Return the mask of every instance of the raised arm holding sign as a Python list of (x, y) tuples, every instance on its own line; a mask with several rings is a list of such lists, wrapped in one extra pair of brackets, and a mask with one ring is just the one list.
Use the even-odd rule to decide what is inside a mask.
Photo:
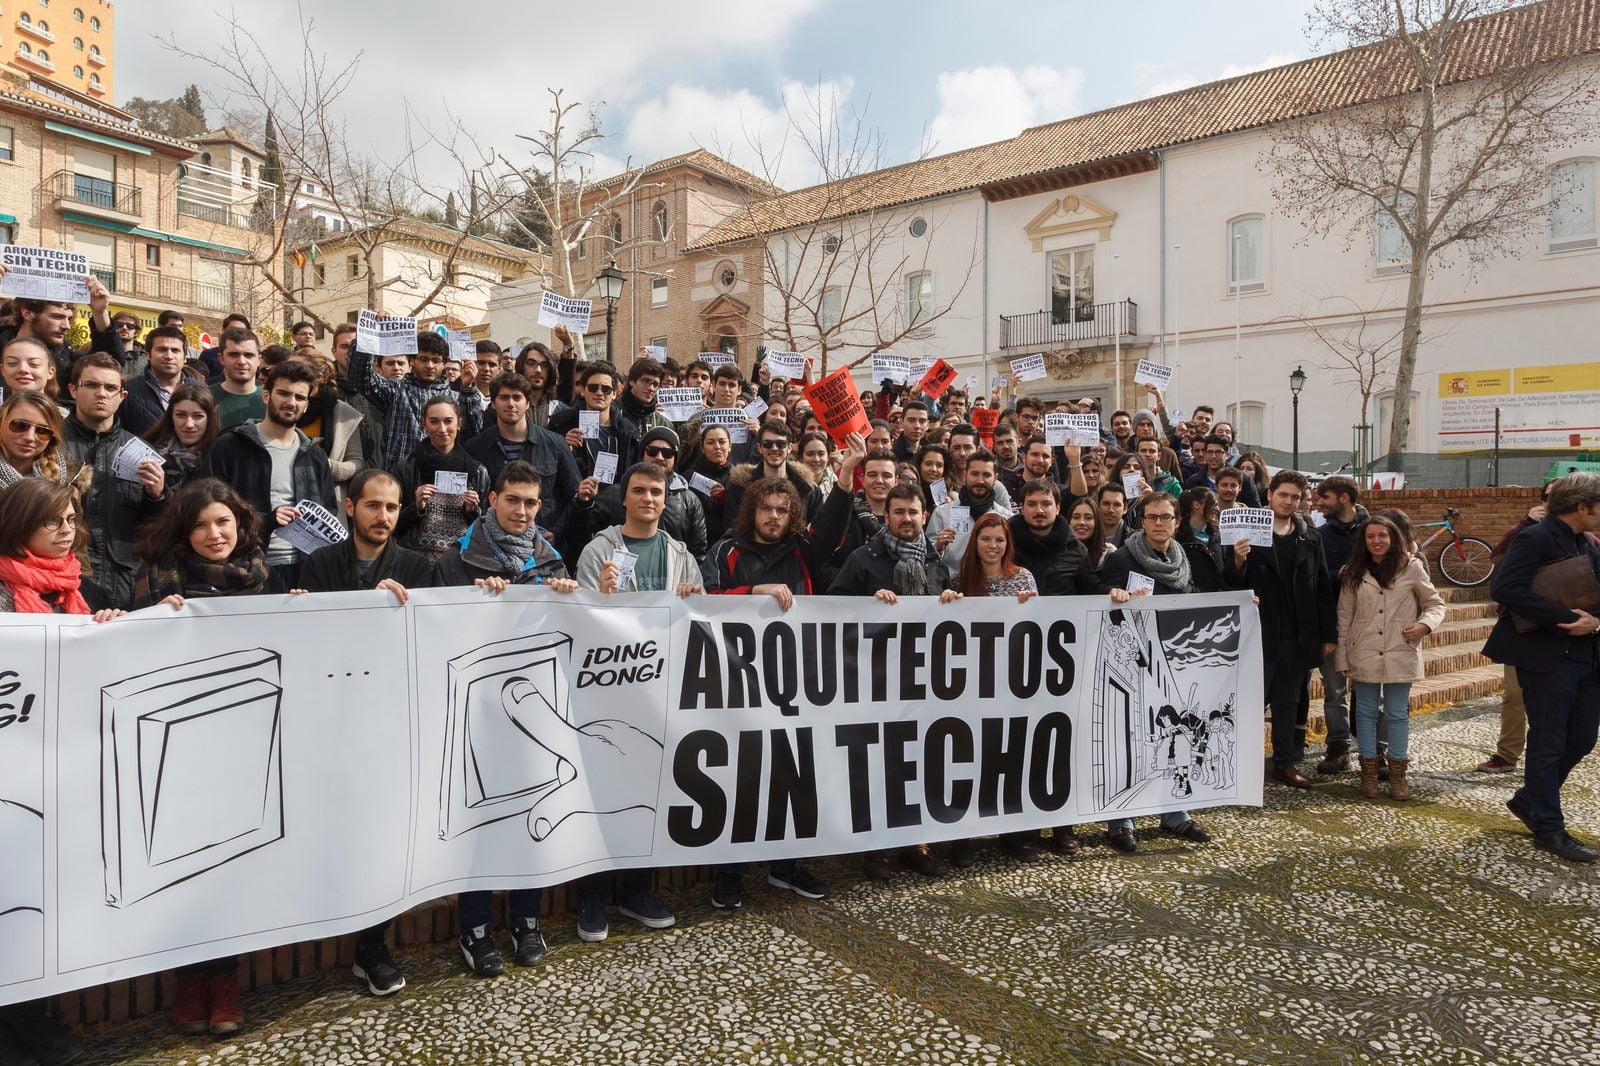
[(866, 435), (869, 429), (869, 420), (862, 406), (848, 367), (840, 367), (819, 381), (805, 388), (802, 393), (834, 441), (842, 447), (851, 433)]
[(919, 382), (918, 387), (922, 393), (936, 400), (945, 393), (953, 383), (958, 375), (957, 370), (941, 358), (934, 362)]

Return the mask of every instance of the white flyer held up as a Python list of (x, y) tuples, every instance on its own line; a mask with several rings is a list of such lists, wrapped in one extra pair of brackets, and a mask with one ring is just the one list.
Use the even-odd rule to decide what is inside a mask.
[(667, 350), (665, 346), (657, 345), (642, 346), (641, 351), (644, 357), (658, 363), (664, 364), (667, 360)]
[(1047, 376), (1044, 354), (1040, 353), (1011, 360), (1010, 364), (1015, 381), (1022, 382), (1042, 379)]
[(1141, 359), (1138, 363), (1133, 381), (1137, 384), (1145, 384), (1150, 385), (1165, 392), (1173, 375), (1174, 367), (1163, 364)]
[(417, 321), (414, 317), (394, 316), (380, 318), (377, 313), (364, 309), (359, 312), (357, 318), (357, 345), (362, 352), (369, 353), (375, 358), (403, 355), (414, 355), (417, 351), (416, 337)]
[(296, 505), (297, 517), (290, 523), (277, 531), (282, 537), (300, 551), (308, 555), (327, 546), (343, 541), (348, 535), (337, 517), (315, 501), (301, 499)]
[(877, 385), (886, 381), (896, 384), (904, 385), (908, 383), (911, 365), (909, 357), (879, 351), (872, 356), (871, 380)]
[(139, 464), (147, 460), (153, 460), (158, 466), (162, 465), (162, 457), (156, 450), (143, 440), (137, 437), (131, 437), (113, 456), (113, 473), (119, 479), (136, 483), (139, 479), (137, 469)]
[(618, 455), (614, 452), (600, 452), (595, 457), (593, 476), (602, 484), (614, 484), (618, 466)]
[(469, 477), (466, 472), (441, 470), (435, 472), (434, 485), (438, 493), (454, 495), (463, 495), (467, 492), (469, 485)]
[(455, 362), (470, 361), (474, 359), (476, 354), (476, 344), (473, 340), (469, 330), (447, 330), (444, 335), (450, 347), (450, 359)]
[(764, 359), (770, 375), (773, 379), (782, 379), (788, 381), (797, 381), (805, 376), (805, 357), (802, 353), (787, 351), (769, 351)]
[(1143, 491), (1140, 487), (1141, 475), (1136, 472), (1125, 472), (1123, 476), (1123, 483), (1126, 500), (1130, 503), (1142, 495)]
[(599, 439), (600, 421), (600, 411), (586, 411), (578, 412), (578, 425), (585, 439)]
[(756, 420), (760, 420), (762, 415), (769, 409), (769, 403), (757, 395), (749, 404), (745, 406), (744, 411), (746, 417)]
[(1273, 543), (1273, 511), (1269, 508), (1234, 507), (1220, 512), (1219, 521), (1219, 534), (1224, 545), (1232, 545), (1244, 540), (1255, 547), (1271, 547)]
[(87, 285), (90, 265), (86, 254), (58, 249), (8, 244), (0, 247), (0, 260), (8, 269), (0, 283), (0, 296), (17, 297), (63, 303), (81, 303), (89, 300)]
[(733, 355), (725, 352), (701, 352), (698, 356), (699, 360), (714, 371), (722, 366), (728, 366), (735, 365), (735, 359)]
[(569, 331), (580, 333), (587, 331), (590, 322), (592, 301), (587, 299), (577, 299), (564, 297), (556, 293), (546, 290), (541, 295), (540, 308), (537, 321), (539, 325), (552, 328), (559, 325), (566, 326)]
[(611, 562), (616, 565), (618, 572), (616, 587), (618, 591), (628, 589), (638, 558), (636, 554), (624, 548), (618, 548), (613, 550), (611, 557)]
[(935, 507), (943, 505), (949, 499), (949, 493), (947, 483), (942, 477), (929, 483), (929, 491)]
[(950, 528), (958, 534), (966, 534), (971, 532), (973, 522), (970, 507), (962, 505), (951, 505)]
[(1130, 570), (1125, 585), (1125, 589), (1131, 596), (1143, 592), (1151, 594), (1155, 593), (1155, 582), (1153, 578)]
[(744, 408), (733, 408), (713, 408), (702, 412), (702, 427), (715, 425), (722, 426), (727, 431), (731, 444), (748, 443), (748, 430)]
[(696, 472), (691, 474), (690, 481), (690, 487), (695, 491), (705, 496), (710, 497), (718, 486), (716, 481), (701, 473)]
[(693, 387), (685, 388), (661, 388), (657, 394), (657, 407), (671, 422), (686, 422), (704, 409), (704, 399), (700, 389)]

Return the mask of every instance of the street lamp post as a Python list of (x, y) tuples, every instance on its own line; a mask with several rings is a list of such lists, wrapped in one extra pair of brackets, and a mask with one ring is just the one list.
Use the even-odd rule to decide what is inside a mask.
[(620, 298), (625, 284), (625, 275), (616, 268), (615, 263), (610, 263), (597, 276), (595, 280), (597, 292), (606, 302), (606, 359), (613, 362), (613, 330), (616, 301)]
[(1290, 385), (1292, 394), (1293, 412), (1292, 457), (1291, 467), (1295, 469), (1299, 469), (1299, 434), (1298, 411), (1299, 395), (1305, 384), (1307, 376), (1302, 367), (1298, 366), (1290, 375)]

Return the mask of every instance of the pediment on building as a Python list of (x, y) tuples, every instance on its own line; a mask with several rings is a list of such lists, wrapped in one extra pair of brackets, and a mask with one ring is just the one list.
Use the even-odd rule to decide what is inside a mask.
[(748, 317), (750, 310), (749, 305), (727, 294), (721, 294), (700, 310), (700, 317), (707, 322), (718, 319), (738, 318), (743, 319)]
[(1048, 238), (1083, 232), (1094, 232), (1098, 241), (1109, 240), (1111, 229), (1118, 214), (1084, 195), (1065, 195), (1054, 199), (1025, 226), (1025, 233), (1029, 237), (1034, 251), (1042, 251), (1043, 241)]

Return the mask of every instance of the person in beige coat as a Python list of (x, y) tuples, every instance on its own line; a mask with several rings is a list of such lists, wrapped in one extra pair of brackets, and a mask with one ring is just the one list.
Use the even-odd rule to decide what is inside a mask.
[(1380, 712), (1387, 723), (1390, 796), (1397, 801), (1410, 798), (1406, 778), (1408, 762), (1409, 700), (1411, 684), (1424, 676), (1420, 642), (1444, 621), (1444, 602), (1431, 582), (1424, 559), (1407, 552), (1405, 536), (1389, 518), (1369, 518), (1340, 576), (1343, 587), (1338, 602), (1337, 669), (1354, 684), (1354, 708), (1363, 795), (1371, 799), (1378, 795), (1377, 728)]

